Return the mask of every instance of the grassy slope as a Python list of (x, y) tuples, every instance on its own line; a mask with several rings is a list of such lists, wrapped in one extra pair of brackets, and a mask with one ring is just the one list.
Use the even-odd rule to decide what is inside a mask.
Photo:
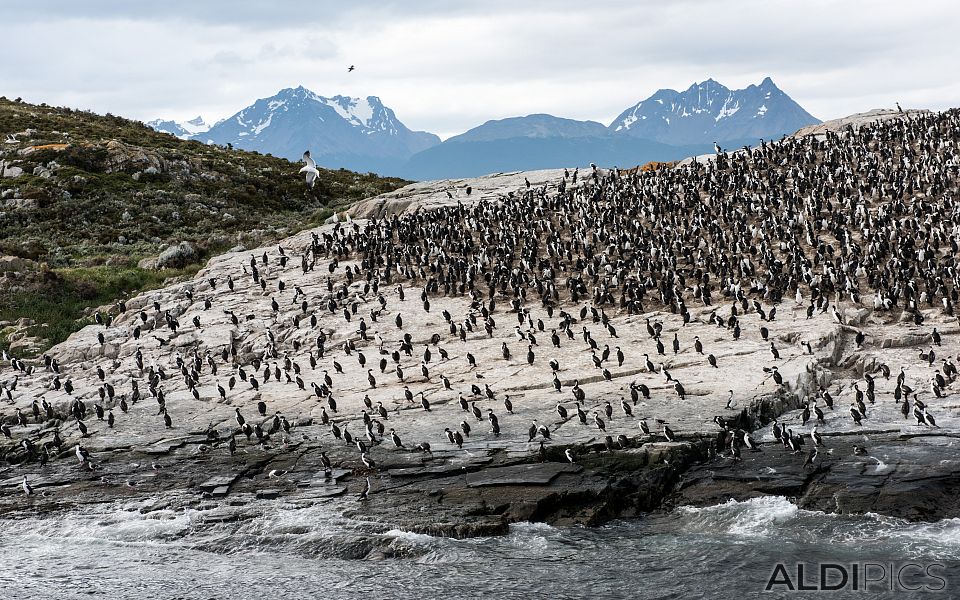
[[(48, 340), (44, 348), (51, 346), (64, 340), (72, 333), (93, 320), (87, 313), (89, 308), (100, 306), (130, 295), (136, 291), (157, 288), (173, 277), (191, 276), (199, 270), (199, 265), (192, 265), (180, 270), (159, 272), (132, 267), (91, 267), (58, 269), (46, 272), (47, 280), (43, 284), (27, 286), (16, 291), (0, 290), (0, 321), (14, 321), (22, 317), (33, 319), (38, 324), (27, 329), (27, 334)], [(0, 348), (9, 348), (9, 344), (0, 328)]]
[[(9, 197), (0, 201), (0, 252), (46, 262), (45, 275), (28, 285), (0, 286), (0, 321), (28, 317), (48, 325), (34, 331), (56, 344), (85, 322), (83, 309), (108, 303), (121, 296), (162, 285), (166, 277), (194, 273), (196, 265), (179, 272), (153, 272), (135, 267), (140, 258), (157, 255), (164, 246), (186, 240), (195, 243), (204, 259), (240, 243), (256, 244), (269, 242), (322, 222), (335, 211), (363, 198), (396, 189), (406, 181), (340, 170), (322, 171), (317, 185), (309, 191), (297, 173), (300, 166), (284, 159), (183, 140), (153, 130), (139, 122), (64, 108), (27, 104), (0, 98), (0, 158), (24, 170), (23, 176), (0, 179), (0, 193)], [(11, 196), (32, 200), (30, 209), (5, 206)], [(66, 148), (36, 148), (50, 144), (67, 144)], [(4, 143), (10, 134), (17, 134), (17, 143)], [(150, 165), (160, 165), (157, 173), (144, 172)]]

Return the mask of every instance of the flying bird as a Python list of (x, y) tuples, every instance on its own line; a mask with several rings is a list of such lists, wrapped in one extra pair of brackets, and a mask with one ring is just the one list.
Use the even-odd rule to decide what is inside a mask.
[(310, 151), (308, 150), (304, 152), (302, 159), (307, 165), (300, 169), (299, 173), (305, 174), (305, 180), (308, 187), (312, 189), (319, 174), (315, 161), (311, 158)]

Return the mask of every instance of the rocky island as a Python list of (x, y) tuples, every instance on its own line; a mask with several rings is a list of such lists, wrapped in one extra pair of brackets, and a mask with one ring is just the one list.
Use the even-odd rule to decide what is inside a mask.
[(47, 513), (122, 499), (155, 499), (147, 510), (194, 508), (210, 523), (240, 522), (257, 503), (330, 504), (347, 515), (391, 529), (458, 537), (500, 534), (516, 520), (591, 525), (681, 504), (703, 505), (764, 495), (785, 496), (802, 507), (842, 513), (872, 512), (923, 521), (960, 516), (960, 409), (953, 387), (959, 350), (956, 277), (960, 112), (878, 111), (802, 130), (793, 137), (649, 171), (590, 168), (528, 172), (413, 184), (359, 203), (335, 221), (264, 247), (215, 256), (191, 279), (101, 308), (96, 321), (34, 361), (6, 355), (0, 363), (3, 420), (0, 514)]

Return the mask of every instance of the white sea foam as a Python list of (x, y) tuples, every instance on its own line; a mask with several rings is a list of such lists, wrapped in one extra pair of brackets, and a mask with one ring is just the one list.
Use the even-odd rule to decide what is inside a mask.
[(740, 501), (733, 500), (709, 507), (679, 507), (675, 513), (681, 518), (680, 529), (693, 533), (749, 538), (776, 535), (788, 540), (821, 544), (836, 544), (859, 545), (865, 549), (881, 543), (895, 542), (906, 555), (929, 555), (932, 551), (945, 559), (960, 560), (960, 518), (946, 519), (930, 523), (909, 521), (899, 518), (871, 513), (860, 515), (830, 513), (801, 509), (784, 497), (769, 496)]
[(424, 544), (428, 544), (435, 543), (439, 538), (426, 534), (405, 531), (398, 529), (392, 529), (387, 531), (383, 535), (386, 537), (390, 537), (409, 542)]
[(546, 523), (540, 522), (533, 522), (525, 521), (511, 524), (509, 528), (511, 531), (522, 532), (555, 532), (559, 530), (557, 528)]
[(702, 508), (682, 507), (678, 511), (689, 516), (690, 526), (702, 527), (704, 531), (720, 531), (733, 535), (751, 536), (766, 535), (774, 525), (795, 519), (800, 509), (786, 498), (778, 496), (765, 496), (742, 501), (731, 500), (721, 504)]

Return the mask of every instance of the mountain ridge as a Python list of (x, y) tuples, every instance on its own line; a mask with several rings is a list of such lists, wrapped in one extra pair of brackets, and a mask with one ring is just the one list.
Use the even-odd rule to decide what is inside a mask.
[(490, 120), (461, 134), (449, 138), (442, 143), (491, 141), (516, 137), (529, 137), (540, 138), (551, 137), (574, 138), (601, 135), (608, 129), (600, 123), (593, 121), (581, 121), (559, 117), (544, 113), (535, 113), (524, 116), (510, 117), (503, 119)]
[(259, 100), (201, 132), (201, 122), (150, 121), (149, 125), (178, 137), (257, 151), (295, 160), (308, 148), (317, 162), (325, 167), (369, 171), (415, 179), (483, 175), (487, 169), (514, 170), (568, 166), (593, 162), (623, 165), (639, 164), (652, 160), (671, 160), (710, 150), (716, 141), (728, 147), (757, 143), (762, 138), (771, 139), (819, 122), (766, 77), (759, 83), (734, 91), (710, 78), (681, 91), (663, 88), (619, 114), (608, 126), (595, 121), (582, 121), (541, 113), (490, 120), (444, 141), (432, 133), (409, 130), (378, 97), (321, 96), (300, 85)]
[(765, 77), (759, 85), (753, 84), (739, 90), (732, 90), (712, 79), (693, 84), (682, 92), (670, 89), (662, 89), (619, 114), (609, 126), (611, 130), (633, 136), (668, 143), (683, 144), (777, 137), (794, 132), (802, 127), (820, 123), (777, 86), (770, 77)]
[(441, 142), (434, 134), (409, 130), (377, 96), (358, 98), (338, 95), (330, 97), (321, 96), (301, 86), (281, 89), (275, 96), (260, 99), (195, 137), (201, 141), (267, 153), (296, 161), (308, 147), (317, 163), (328, 167), (370, 171), (383, 169), (399, 163), (417, 152)]

